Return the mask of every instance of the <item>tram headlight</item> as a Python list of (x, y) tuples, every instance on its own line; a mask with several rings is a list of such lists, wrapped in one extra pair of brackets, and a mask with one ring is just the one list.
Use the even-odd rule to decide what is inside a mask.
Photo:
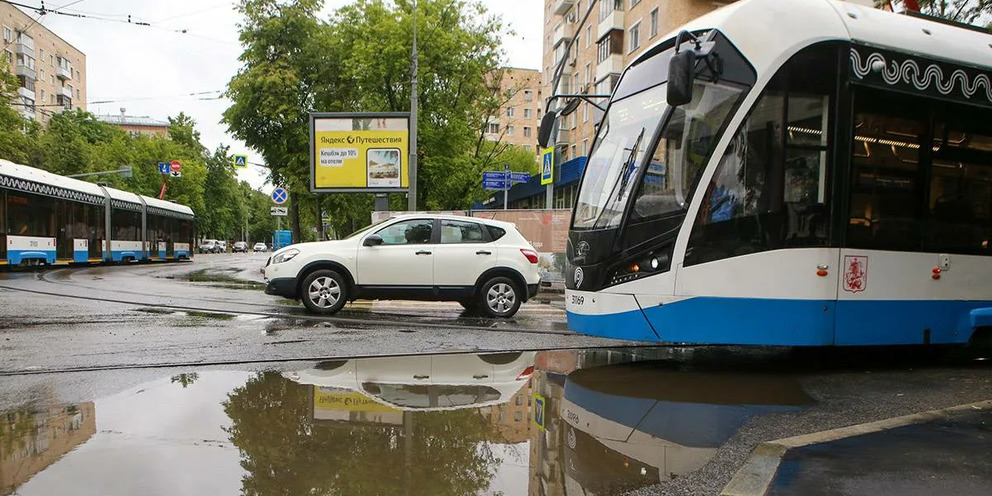
[(631, 281), (638, 278), (669, 270), (670, 260), (670, 254), (663, 250), (659, 251), (653, 251), (621, 264), (611, 271), (608, 281), (608, 285), (613, 285)]
[(283, 263), (292, 259), (299, 254), (299, 250), (295, 249), (290, 249), (283, 252), (277, 254), (273, 256), (272, 263), (275, 264)]

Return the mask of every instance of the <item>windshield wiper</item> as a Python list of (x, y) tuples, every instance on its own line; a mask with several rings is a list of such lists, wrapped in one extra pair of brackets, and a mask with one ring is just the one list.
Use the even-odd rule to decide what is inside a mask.
[(644, 128), (642, 127), (641, 131), (635, 141), (631, 149), (630, 154), (625, 162), (618, 178), (619, 186), (616, 198), (618, 201), (620, 197), (622, 197), (627, 185), (628, 185), (631, 173), (636, 169), (631, 168), (636, 157), (636, 154), (644, 134)]

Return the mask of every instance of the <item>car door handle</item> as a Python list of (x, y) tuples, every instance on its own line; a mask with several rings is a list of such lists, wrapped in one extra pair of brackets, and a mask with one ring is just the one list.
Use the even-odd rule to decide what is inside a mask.
[(424, 380), (429, 379), (429, 376), (427, 375), (414, 375), (413, 378), (419, 380)]
[(473, 379), (479, 380), (488, 378), (490, 376), (483, 374), (479, 375), (473, 375)]
[(432, 253), (431, 251), (425, 250), (421, 250), (414, 253), (417, 255), (431, 255)]
[(493, 254), (489, 251), (484, 250), (480, 250), (475, 253), (478, 255), (490, 255)]

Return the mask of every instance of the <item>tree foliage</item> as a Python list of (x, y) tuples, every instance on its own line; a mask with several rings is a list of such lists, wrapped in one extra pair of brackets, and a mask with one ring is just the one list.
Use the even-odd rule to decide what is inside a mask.
[[(336, 10), (326, 21), (317, 18), (321, 0), (241, 0), (237, 9), (245, 17), (240, 29), (242, 67), (228, 85), (228, 95), (232, 103), (223, 116), (232, 133), (262, 153), (271, 168), (273, 181), (287, 186), (296, 205), (292, 215), (305, 226), (320, 224), (319, 213), (328, 212), (334, 229), (340, 235), (367, 223), (374, 203), (370, 194), (313, 195), (309, 193), (309, 113), (314, 112), (409, 112), (413, 77), (411, 59), (415, 17), (417, 25), (419, 58), (418, 179), (418, 208), (461, 210), (484, 196), (480, 183), (481, 171), (508, 161), (514, 170), (532, 170), (535, 160), (505, 145), (486, 145), (483, 138), (487, 121), (505, 100), (487, 82), (504, 60), (500, 45), (503, 23), (475, 0), (419, 0), (415, 15), (412, 0), (360, 0)], [(406, 209), (405, 199), (393, 195), (391, 208)]]
[[(989, 26), (992, 15), (992, 0), (917, 0), (921, 13), (962, 23)], [(906, 2), (899, 0), (896, 2), (906, 7)]]

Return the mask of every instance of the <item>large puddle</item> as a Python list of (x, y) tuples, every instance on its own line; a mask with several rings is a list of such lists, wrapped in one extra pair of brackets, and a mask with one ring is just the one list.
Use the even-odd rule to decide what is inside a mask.
[(525, 495), (615, 494), (675, 478), (702, 468), (748, 420), (758, 415), (799, 409), (813, 401), (793, 382), (778, 375), (683, 371), (652, 348), (421, 356), (326, 361), (305, 369), (274, 372), (201, 371), (161, 378), (110, 396), (78, 404), (40, 404), (0, 412), (0, 494), (39, 495), (63, 494), (122, 495), (227, 494), (456, 495), (480, 494)]

